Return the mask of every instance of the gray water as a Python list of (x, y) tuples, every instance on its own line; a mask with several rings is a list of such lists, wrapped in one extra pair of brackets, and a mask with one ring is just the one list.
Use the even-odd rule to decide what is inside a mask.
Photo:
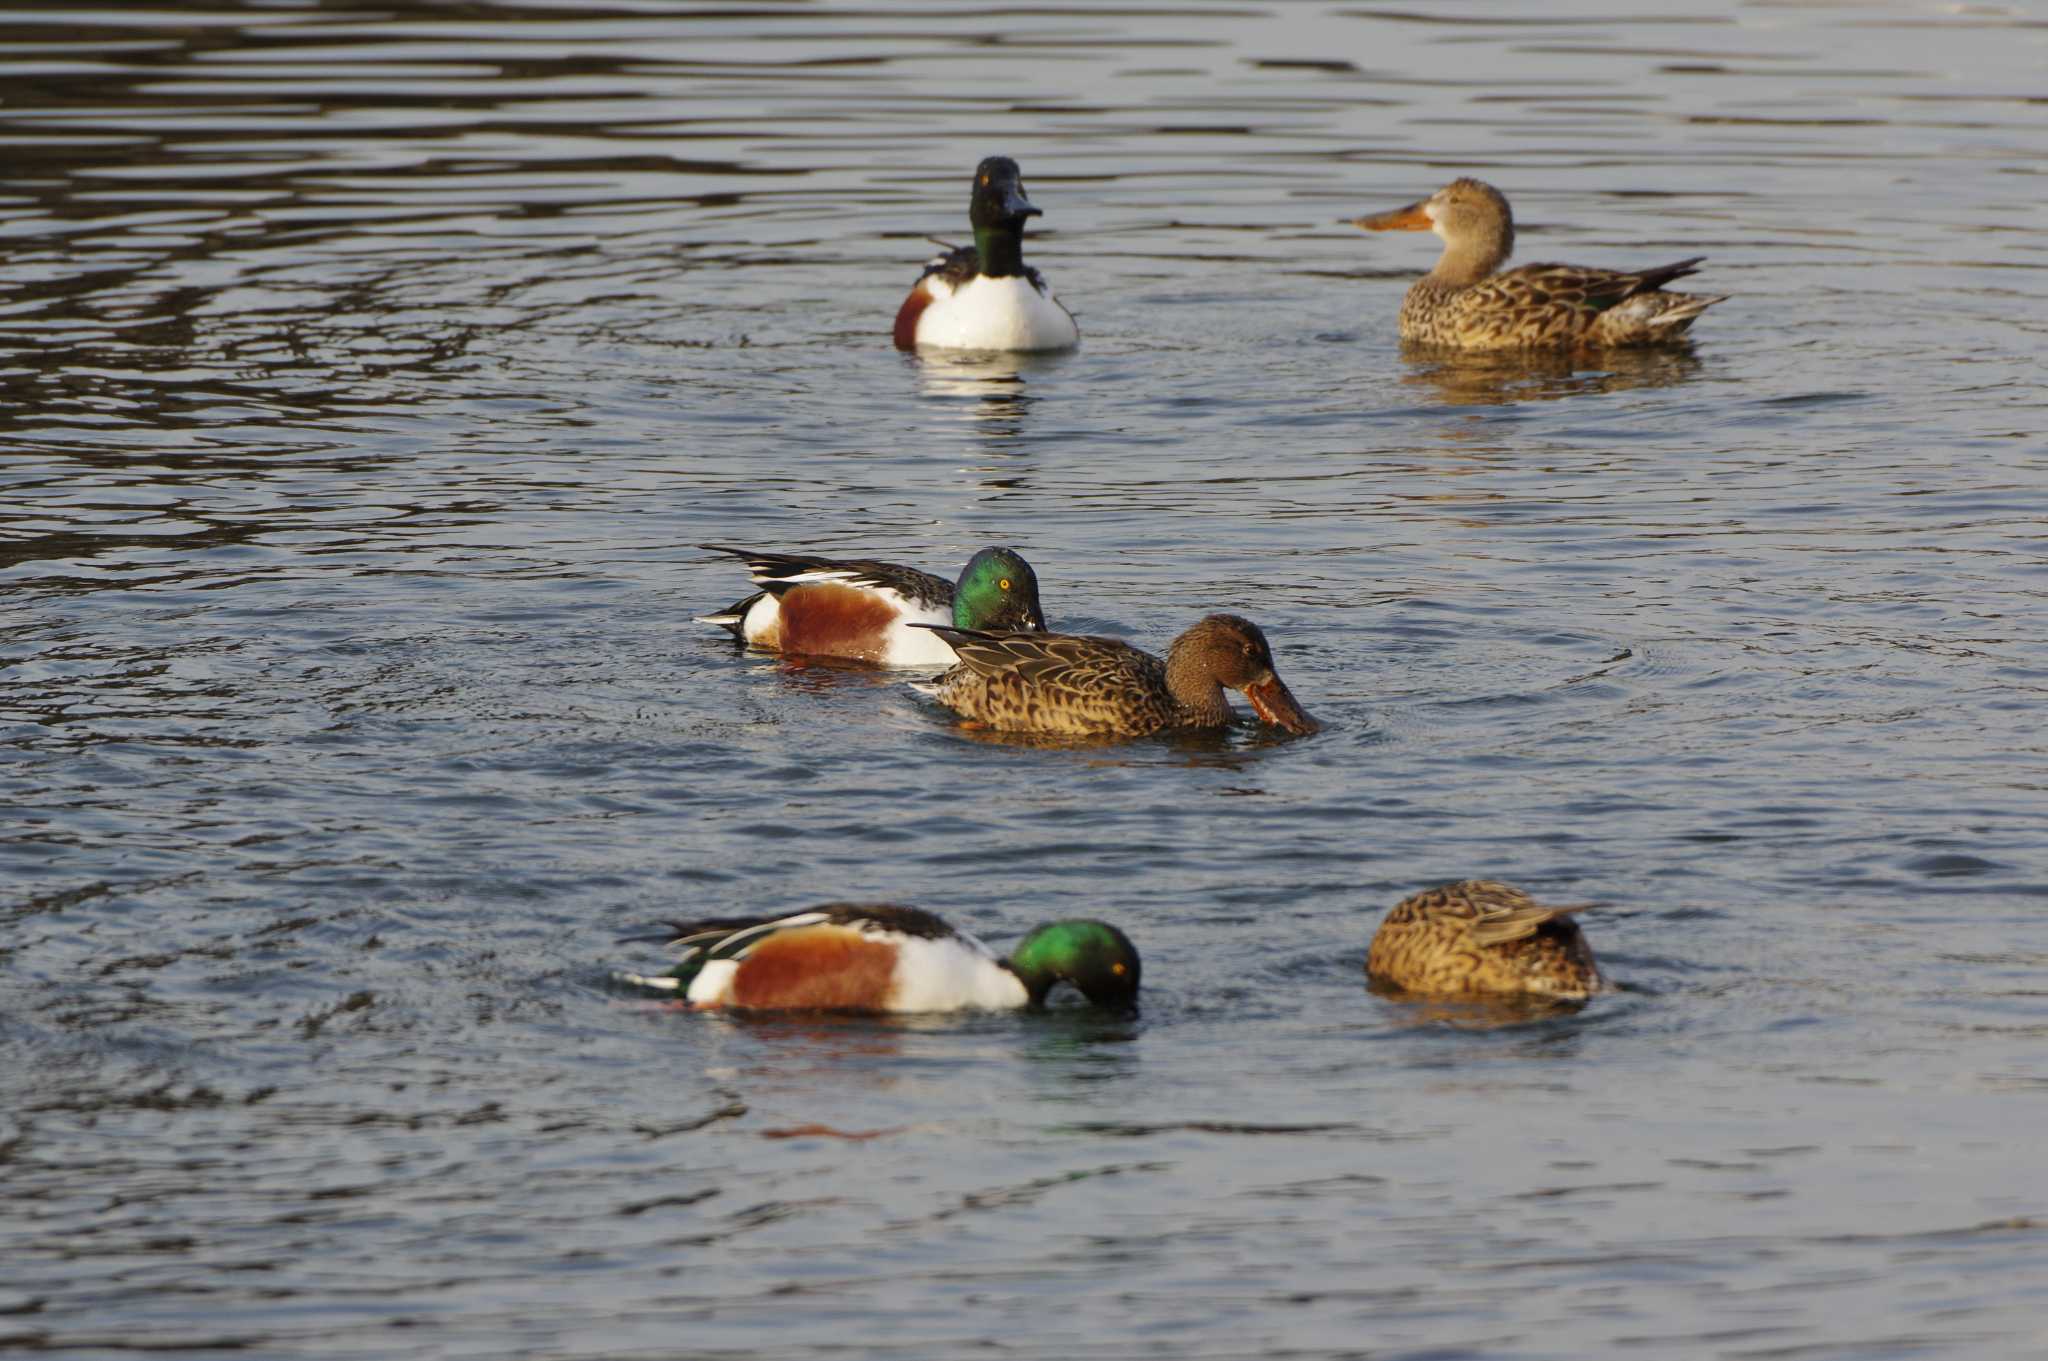
[[(0, 855), (0, 1352), (328, 1357), (2021, 1358), (2047, 1351), (2048, 743), (2045, 24), (2003, 4), (1369, 5), (441, 4), (390, 2), (0, 12)], [(971, 739), (892, 674), (747, 657), (693, 619), (746, 589), (703, 540), (886, 556), (946, 573), (991, 541), (1030, 556), (1055, 623), (1159, 645), (1211, 609), (1258, 619), (1323, 732), (1052, 749)], [(641, 1007), (605, 980), (652, 958), (617, 938), (658, 919), (853, 898), (933, 907), (1000, 946), (1043, 919), (1099, 914), (1128, 928), (1147, 964), (1143, 1011), (877, 1020), (698, 1016)], [(1625, 266), (1707, 254), (1695, 350), (1589, 366), (1433, 362), (1400, 353), (1393, 315), (1434, 243), (1339, 226), (1469, 172), (1502, 186), (1522, 220), (1520, 257)], [(1405, 1006), (1368, 993), (1359, 966), (1377, 918), (1408, 891), (1472, 874), (1603, 907), (1587, 930), (1622, 991), (1544, 1019)], [(1045, 213), (1028, 248), (1084, 329), (1075, 355), (978, 365), (897, 355), (885, 332), (934, 235), (961, 239), (971, 166), (1012, 154)]]

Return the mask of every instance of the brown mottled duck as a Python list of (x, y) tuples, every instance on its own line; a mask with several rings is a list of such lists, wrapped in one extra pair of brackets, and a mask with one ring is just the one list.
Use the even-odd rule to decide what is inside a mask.
[(1572, 916), (1584, 907), (1544, 907), (1520, 889), (1493, 880), (1466, 880), (1418, 892), (1394, 906), (1371, 940), (1365, 967), (1374, 979), (1412, 994), (1434, 996), (1526, 995), (1579, 1001), (1606, 986), (1592, 952)]
[(1681, 341), (1698, 315), (1726, 297), (1665, 292), (1664, 284), (1695, 273), (1703, 255), (1637, 272), (1541, 262), (1500, 271), (1513, 250), (1514, 228), (1509, 202), (1497, 189), (1476, 179), (1460, 178), (1428, 198), (1402, 208), (1353, 219), (1354, 225), (1367, 230), (1432, 230), (1446, 242), (1436, 266), (1408, 290), (1399, 315), (1400, 338), (1427, 345), (1468, 350), (1597, 348), (1665, 344)]
[(1167, 730), (1223, 727), (1234, 719), (1223, 688), (1242, 691), (1262, 721), (1296, 734), (1319, 729), (1278, 676), (1267, 640), (1256, 624), (1237, 616), (1215, 613), (1177, 637), (1164, 660), (1113, 638), (1028, 632), (996, 632), (929, 626), (959, 654), (959, 664), (920, 688), (980, 727), (1005, 732), (1080, 737), (1140, 737)]

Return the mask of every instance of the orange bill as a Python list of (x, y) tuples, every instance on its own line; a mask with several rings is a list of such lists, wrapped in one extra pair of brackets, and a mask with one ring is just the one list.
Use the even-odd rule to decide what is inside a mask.
[(1265, 722), (1296, 734), (1310, 734), (1319, 730), (1320, 724), (1304, 711), (1283, 681), (1276, 675), (1270, 675), (1267, 680), (1247, 687), (1244, 693), (1259, 717)]
[(1434, 224), (1425, 210), (1426, 199), (1398, 209), (1352, 219), (1352, 224), (1362, 229), (1378, 231), (1387, 230), (1432, 230)]

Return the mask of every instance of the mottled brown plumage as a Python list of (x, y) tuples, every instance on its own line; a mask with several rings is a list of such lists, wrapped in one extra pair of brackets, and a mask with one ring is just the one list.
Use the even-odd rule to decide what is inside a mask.
[(1257, 626), (1235, 615), (1209, 615), (1176, 639), (1164, 660), (1115, 639), (1090, 636), (934, 628), (958, 653), (960, 662), (923, 689), (974, 723), (999, 731), (1069, 736), (1137, 737), (1172, 728), (1221, 727), (1234, 717), (1222, 693), (1225, 686), (1242, 691), (1263, 720), (1297, 734), (1318, 729), (1277, 675), (1268, 643)]
[(1593, 955), (1572, 915), (1584, 907), (1544, 907), (1510, 884), (1470, 879), (1419, 892), (1394, 906), (1377, 930), (1367, 952), (1366, 971), (1375, 979), (1414, 994), (1438, 996), (1498, 994), (1529, 994), (1562, 999), (1582, 999), (1605, 986)]
[(1396, 210), (1354, 219), (1354, 224), (1369, 230), (1434, 230), (1445, 242), (1444, 252), (1432, 271), (1408, 290), (1398, 318), (1403, 340), (1465, 350), (1598, 348), (1679, 342), (1702, 310), (1725, 297), (1663, 292), (1663, 284), (1695, 273), (1701, 256), (1638, 272), (1554, 264), (1532, 264), (1497, 273), (1514, 248), (1513, 217), (1506, 198), (1490, 185), (1467, 177), (1453, 182), (1429, 198)]

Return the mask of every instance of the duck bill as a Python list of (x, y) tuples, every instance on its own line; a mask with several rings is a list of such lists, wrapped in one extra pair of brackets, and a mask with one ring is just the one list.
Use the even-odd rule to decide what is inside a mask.
[(1013, 184), (1006, 187), (1004, 199), (1004, 212), (1008, 217), (1019, 218), (1042, 216), (1042, 211), (1028, 200), (1020, 186)]
[(1266, 680), (1247, 687), (1243, 693), (1262, 721), (1294, 734), (1310, 734), (1319, 730), (1320, 724), (1303, 709), (1282, 680), (1275, 674)]
[(1352, 224), (1362, 229), (1374, 231), (1397, 230), (1432, 230), (1434, 225), (1426, 210), (1427, 199), (1393, 210), (1352, 219)]

